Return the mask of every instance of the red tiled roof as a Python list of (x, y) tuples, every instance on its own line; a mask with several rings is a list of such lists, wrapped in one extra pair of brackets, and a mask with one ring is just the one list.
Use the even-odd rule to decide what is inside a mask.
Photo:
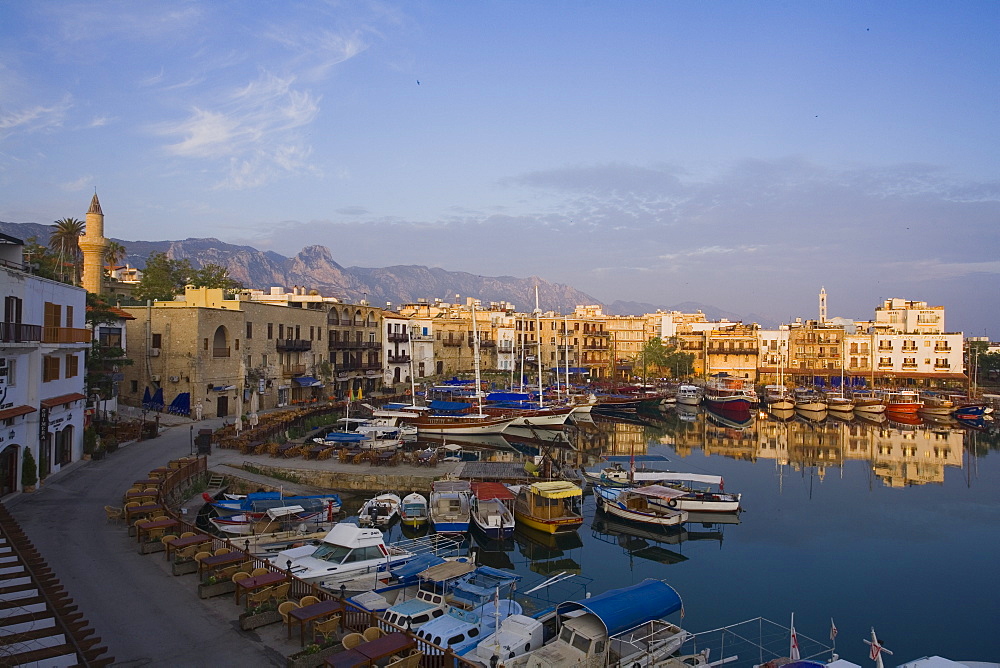
[[(107, 310), (122, 319), (129, 320), (133, 320), (136, 318), (126, 311), (116, 306), (108, 306)], [(91, 313), (94, 309), (88, 306), (86, 310)]]
[(86, 395), (79, 393), (71, 393), (47, 399), (41, 400), (41, 406), (50, 408), (72, 402), (73, 401), (86, 398)]
[(21, 405), (0, 411), (0, 420), (4, 420), (37, 411), (33, 406)]

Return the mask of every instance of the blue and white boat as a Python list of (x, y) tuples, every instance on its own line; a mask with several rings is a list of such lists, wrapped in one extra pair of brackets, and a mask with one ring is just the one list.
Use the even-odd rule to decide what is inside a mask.
[(453, 533), (465, 533), (469, 529), (471, 517), (471, 486), (468, 481), (460, 480), (440, 480), (432, 482), (429, 505), (429, 518), (436, 532), (448, 534)]
[(559, 626), (558, 636), (541, 648), (515, 657), (503, 657), (506, 666), (522, 666), (534, 668), (560, 668), (564, 666), (593, 666), (650, 667), (658, 664), (682, 647), (689, 634), (674, 624), (665, 621), (666, 617), (681, 610), (683, 605), (679, 594), (664, 581), (647, 579), (638, 584), (606, 592), (588, 599), (560, 603), (555, 610)]
[(231, 518), (235, 521), (236, 516), (241, 516), (241, 522), (256, 522), (267, 519), (268, 510), (280, 514), (282, 509), (293, 509), (298, 521), (313, 519), (324, 514), (330, 521), (341, 508), (341, 498), (336, 494), (285, 496), (280, 492), (255, 492), (242, 496), (232, 496), (218, 501), (206, 493), (202, 493), (204, 501), (211, 505), (219, 519)]
[(498, 540), (512, 536), (515, 526), (515, 519), (511, 508), (516, 497), (503, 483), (491, 482), (472, 482), (471, 513), (472, 524), (488, 538)]
[[(417, 632), (417, 636), (440, 647), (450, 648), (456, 655), (463, 655), (475, 649), (484, 634), (495, 628), (511, 615), (521, 615), (522, 606), (514, 600), (495, 598), (471, 610), (455, 607), (451, 607), (446, 614), (423, 625)], [(437, 653), (433, 650), (429, 653)]]

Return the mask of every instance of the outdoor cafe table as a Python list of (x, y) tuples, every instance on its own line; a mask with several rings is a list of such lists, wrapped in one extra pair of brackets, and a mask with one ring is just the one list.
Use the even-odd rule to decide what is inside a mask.
[(133, 483), (133, 486), (140, 487), (144, 489), (148, 487), (159, 487), (164, 483), (163, 479), (155, 478), (148, 478), (146, 479), (138, 480)]
[(238, 606), (241, 598), (245, 593), (247, 602), (249, 602), (249, 594), (254, 591), (286, 581), (288, 578), (287, 574), (279, 572), (272, 571), (265, 574), (245, 578), (236, 582), (235, 595), (235, 602)]
[(199, 562), (199, 579), (203, 578), (205, 574), (209, 573), (215, 570), (246, 561), (248, 560), (248, 556), (242, 552), (234, 551), (234, 552), (206, 557)]
[(163, 478), (175, 471), (168, 467), (160, 467), (154, 469), (150, 471), (149, 478)]
[(155, 504), (145, 504), (135, 507), (129, 508), (125, 508), (125, 522), (130, 525), (134, 517), (141, 515), (149, 514), (164, 509), (163, 505), (153, 503)]
[(416, 642), (413, 638), (402, 632), (393, 632), (371, 641), (363, 643), (353, 649), (369, 658), (371, 665), (379, 660), (402, 652), (409, 649), (416, 647)]
[(332, 668), (356, 668), (362, 666), (368, 666), (370, 659), (365, 655), (355, 649), (343, 651), (325, 659), (324, 666)]
[(165, 529), (180, 525), (179, 520), (172, 518), (163, 518), (139, 523), (136, 530), (137, 542), (142, 542), (143, 536), (157, 529), (163, 528)]
[(376, 453), (372, 462), (375, 466), (381, 466), (389, 464), (392, 460), (396, 453), (395, 450), (384, 450)]
[(311, 622), (344, 611), (344, 604), (340, 601), (330, 599), (291, 610), (288, 617), (288, 624), (287, 637), (291, 639), (291, 629), (293, 623), (298, 623), (300, 627), (300, 645), (305, 646), (305, 632), (306, 626)]
[(132, 501), (139, 501), (139, 500), (156, 496), (154, 493), (150, 492), (149, 493), (140, 491), (141, 492), (128, 492), (124, 494), (123, 499), (125, 503)]
[(197, 535), (180, 538), (166, 544), (165, 552), (166, 558), (169, 561), (173, 552), (177, 550), (183, 549), (194, 545), (198, 545), (206, 543), (211, 543), (215, 539), (207, 534), (195, 534)]

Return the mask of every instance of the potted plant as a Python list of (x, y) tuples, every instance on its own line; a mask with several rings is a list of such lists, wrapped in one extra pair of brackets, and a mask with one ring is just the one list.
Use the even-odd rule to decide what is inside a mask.
[(320, 645), (315, 643), (308, 645), (300, 651), (292, 655), (287, 658), (287, 668), (316, 668), (323, 665), (326, 658), (335, 654), (343, 650), (343, 647), (339, 641), (333, 640), (323, 645)]
[(37, 467), (35, 459), (31, 450), (26, 448), (23, 455), (22, 474), (22, 490), (25, 492), (33, 492), (38, 481), (37, 474)]
[(88, 460), (92, 458), (95, 452), (100, 446), (100, 440), (96, 430), (92, 427), (87, 427), (83, 433), (83, 459)]
[(276, 603), (272, 600), (268, 600), (242, 614), (239, 619), (241, 630), (250, 630), (262, 626), (282, 621), (282, 615), (278, 612)]
[(220, 579), (214, 576), (209, 576), (199, 583), (198, 588), (199, 598), (203, 599), (221, 595), (233, 593), (235, 590), (235, 583), (229, 579)]

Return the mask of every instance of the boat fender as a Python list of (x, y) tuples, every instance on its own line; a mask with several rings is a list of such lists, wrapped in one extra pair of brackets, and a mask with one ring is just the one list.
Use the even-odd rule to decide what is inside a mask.
[(207, 503), (213, 503), (215, 499), (210, 495), (206, 492), (203, 492), (202, 495), (203, 500)]
[(676, 508), (677, 504), (677, 500), (673, 498), (672, 498), (667, 501), (667, 506), (670, 508)]

